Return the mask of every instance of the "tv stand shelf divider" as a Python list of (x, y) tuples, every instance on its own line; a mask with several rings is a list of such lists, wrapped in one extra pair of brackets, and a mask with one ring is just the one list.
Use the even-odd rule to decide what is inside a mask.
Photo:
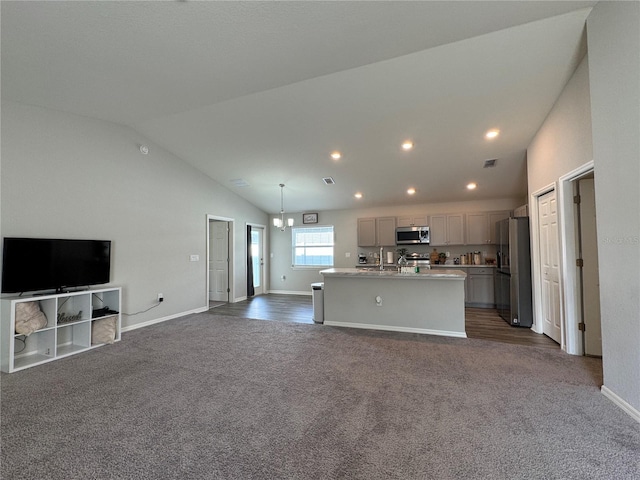
[[(111, 311), (121, 312), (121, 288), (105, 288), (65, 293), (34, 296), (1, 298), (1, 308), (0, 337), (2, 344), (0, 348), (0, 370), (11, 373), (79, 353), (104, 345), (104, 343), (92, 343), (92, 332), (96, 326), (95, 321), (116, 316), (116, 327), (113, 341), (119, 341), (121, 337), (121, 313), (108, 313), (92, 319), (92, 311), (106, 308)], [(15, 332), (16, 314), (16, 305), (22, 302), (37, 302), (47, 319), (47, 325), (26, 336)]]

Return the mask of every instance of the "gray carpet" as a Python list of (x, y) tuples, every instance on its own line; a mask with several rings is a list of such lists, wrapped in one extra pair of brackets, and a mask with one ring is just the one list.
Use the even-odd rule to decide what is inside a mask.
[(483, 341), (380, 332), (214, 316), (204, 313), (125, 333), (120, 343), (14, 374), (1, 376), (2, 479), (461, 479), (639, 479), (640, 425), (600, 394), (600, 361), (533, 347), (521, 347)]

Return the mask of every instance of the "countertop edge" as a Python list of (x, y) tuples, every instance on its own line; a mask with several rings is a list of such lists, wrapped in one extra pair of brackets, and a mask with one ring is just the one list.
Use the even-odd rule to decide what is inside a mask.
[[(437, 268), (455, 269), (468, 268), (495, 268), (498, 267), (494, 264), (472, 265), (464, 264), (466, 265), (444, 264), (446, 265), (438, 264), (429, 265), (431, 269)], [(375, 268), (379, 266), (375, 264), (357, 264), (355, 268)], [(396, 264), (392, 264), (384, 263), (384, 267), (396, 267)], [(409, 266), (413, 263), (409, 262)]]
[(330, 269), (322, 270), (319, 273), (325, 277), (356, 277), (406, 279), (422, 280), (437, 279), (450, 279), (454, 280), (459, 279), (463, 280), (468, 276), (465, 272), (460, 270), (434, 271), (430, 269), (422, 271), (418, 273), (399, 273), (396, 271), (390, 271), (364, 270), (356, 268), (334, 268)]

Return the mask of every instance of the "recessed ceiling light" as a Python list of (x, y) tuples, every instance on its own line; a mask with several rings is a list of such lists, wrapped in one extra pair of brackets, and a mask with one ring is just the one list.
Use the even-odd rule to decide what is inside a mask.
[(401, 146), (403, 150), (407, 151), (412, 149), (414, 145), (412, 141), (406, 140), (408, 141), (404, 141)]
[(339, 160), (341, 157), (341, 153), (339, 151), (335, 151), (330, 154), (331, 158), (335, 160)]
[(467, 184), (466, 188), (470, 190), (473, 190), (477, 188), (477, 184), (473, 182)]
[(363, 194), (359, 192), (358, 192), (354, 194), (354, 197), (358, 199), (362, 198), (363, 196)]
[(146, 145), (139, 145), (139, 149), (142, 154), (147, 155), (149, 152), (149, 147)]
[(485, 135), (485, 138), (490, 139), (496, 138), (499, 134), (501, 132), (497, 129), (493, 129), (488, 131), (487, 131)]
[(414, 195), (416, 192), (415, 188), (412, 187), (407, 190), (407, 194), (412, 195)]

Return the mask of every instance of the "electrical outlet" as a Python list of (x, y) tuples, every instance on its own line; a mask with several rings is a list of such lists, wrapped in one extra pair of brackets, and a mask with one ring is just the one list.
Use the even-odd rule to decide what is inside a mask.
[(286, 276), (284, 275), (282, 275), (281, 278), (282, 281), (285, 281), (286, 280)]
[(158, 293), (157, 298), (158, 302), (163, 302), (164, 298), (163, 299), (163, 295), (162, 293)]

